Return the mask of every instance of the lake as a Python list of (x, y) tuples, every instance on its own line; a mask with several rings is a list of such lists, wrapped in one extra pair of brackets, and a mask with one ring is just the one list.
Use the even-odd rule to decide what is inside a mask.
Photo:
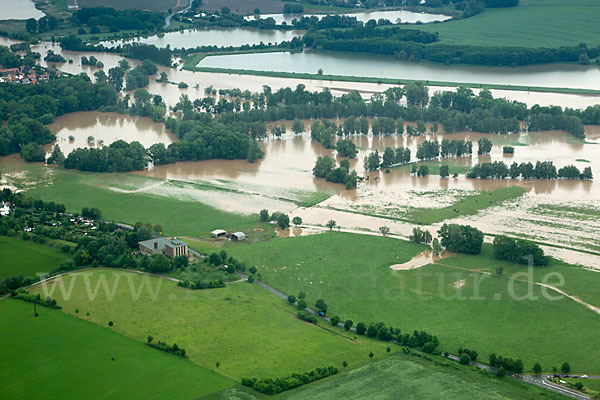
[[(383, 19), (387, 19), (394, 23), (396, 23), (399, 18), (402, 23), (415, 23), (419, 22), (426, 23), (451, 19), (451, 17), (446, 15), (438, 14), (419, 13), (403, 10), (389, 10), (387, 11), (368, 11), (352, 13), (338, 14), (332, 14), (335, 15), (340, 15), (354, 17), (359, 21), (366, 22), (372, 19), (376, 20)], [(278, 24), (285, 22), (289, 25), (295, 19), (299, 19), (303, 17), (312, 17), (314, 16), (320, 18), (328, 14), (262, 14), (258, 16), (261, 19), (273, 18), (276, 22)], [(255, 19), (255, 16), (248, 16), (244, 18), (250, 20)]]
[(520, 67), (484, 67), (450, 66), (439, 64), (409, 62), (388, 57), (349, 53), (305, 51), (301, 53), (277, 52), (214, 56), (204, 58), (198, 65), (199, 67), (222, 68), (236, 68), (249, 70), (306, 73), (315, 74), (321, 68), (324, 74), (363, 77), (372, 77), (455, 82), (536, 86), (574, 88), (600, 89), (600, 69), (596, 66), (566, 65), (555, 64)]
[(198, 46), (214, 46), (223, 47), (249, 45), (264, 43), (278, 43), (284, 41), (288, 41), (297, 36), (302, 36), (304, 32), (293, 30), (262, 30), (243, 28), (213, 28), (209, 29), (187, 30), (156, 35), (125, 40), (111, 41), (100, 42), (107, 47), (114, 47), (120, 44), (136, 42), (150, 44), (160, 47), (183, 48), (194, 48)]
[(0, 20), (25, 20), (31, 18), (38, 19), (45, 16), (43, 12), (35, 8), (33, 1), (29, 0), (21, 0), (17, 1), (13, 0), (0, 0)]

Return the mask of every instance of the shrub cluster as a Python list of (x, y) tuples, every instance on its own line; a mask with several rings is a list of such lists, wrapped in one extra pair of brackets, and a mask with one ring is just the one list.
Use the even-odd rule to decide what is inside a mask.
[(325, 378), (334, 375), (338, 373), (338, 369), (332, 365), (327, 367), (319, 367), (310, 372), (300, 373), (295, 373), (287, 377), (274, 379), (268, 378), (259, 380), (255, 378), (242, 378), (242, 384), (264, 394), (273, 395)]

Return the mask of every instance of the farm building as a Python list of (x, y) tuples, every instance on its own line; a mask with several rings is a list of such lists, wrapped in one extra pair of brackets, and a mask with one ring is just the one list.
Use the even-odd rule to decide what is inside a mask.
[(221, 238), (226, 236), (227, 234), (227, 232), (226, 231), (221, 229), (216, 229), (218, 230), (214, 230), (211, 232), (211, 236), (214, 238)]
[(175, 238), (171, 239), (170, 238), (159, 238), (143, 241), (138, 243), (140, 252), (144, 254), (150, 255), (158, 253), (162, 253), (171, 258), (183, 255), (185, 256), (189, 256), (188, 251), (188, 244)]
[(236, 232), (231, 234), (231, 240), (236, 241), (242, 241), (246, 239), (246, 235), (242, 232)]

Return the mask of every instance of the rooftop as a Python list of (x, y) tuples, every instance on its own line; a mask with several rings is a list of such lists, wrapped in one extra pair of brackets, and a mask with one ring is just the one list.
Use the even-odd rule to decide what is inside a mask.
[(146, 248), (154, 249), (154, 244), (157, 243), (156, 251), (160, 251), (164, 250), (165, 246), (175, 247), (184, 246), (188, 244), (176, 238), (172, 238), (174, 239), (159, 237), (161, 238), (157, 238), (139, 242), (138, 244), (144, 245)]

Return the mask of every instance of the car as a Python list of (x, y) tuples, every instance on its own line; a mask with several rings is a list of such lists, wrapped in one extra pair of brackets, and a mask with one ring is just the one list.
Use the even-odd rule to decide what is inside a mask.
[(588, 375), (582, 375), (581, 378), (588, 378)]
[(560, 378), (560, 375), (559, 374), (555, 374), (551, 376), (554, 378)]

